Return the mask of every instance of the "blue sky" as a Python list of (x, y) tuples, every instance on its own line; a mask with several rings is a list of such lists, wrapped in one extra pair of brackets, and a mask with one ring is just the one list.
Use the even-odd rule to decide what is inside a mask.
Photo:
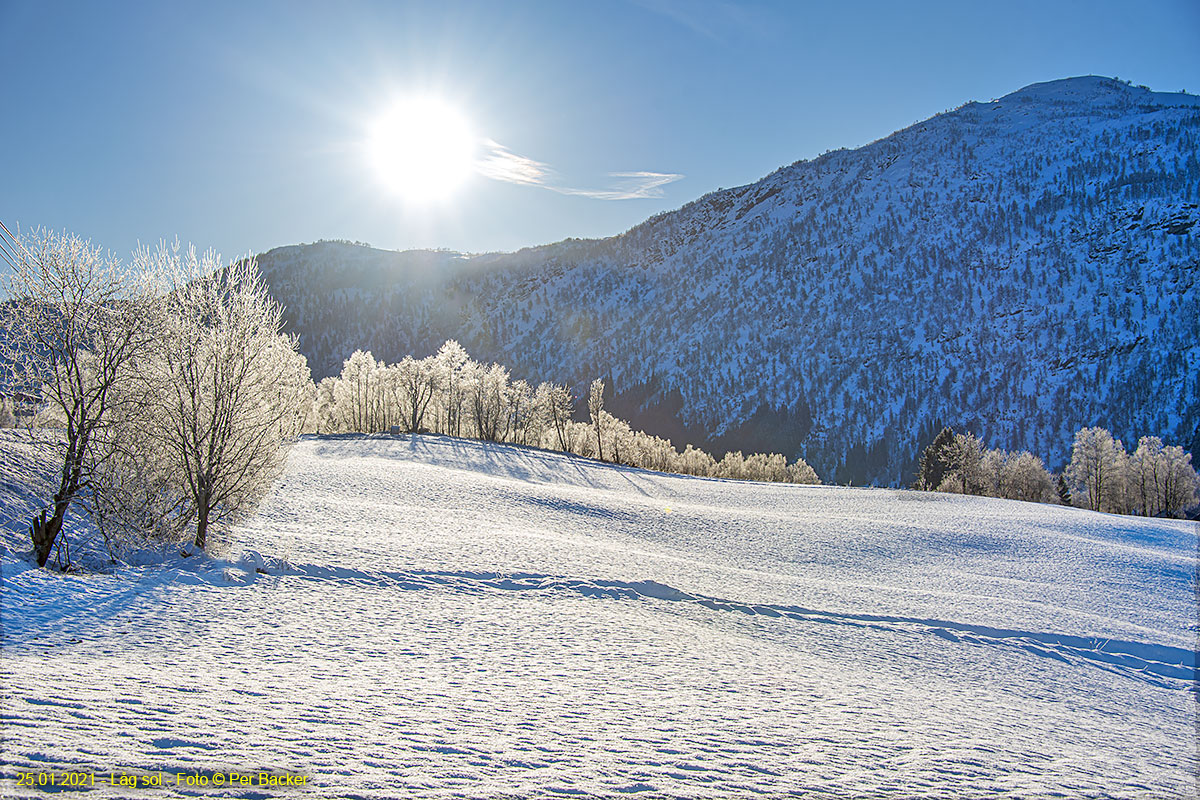
[[(0, 0), (0, 74), (5, 76), (0, 142), (6, 165), (0, 183), (0, 221), (73, 230), (123, 255), (140, 242), (177, 237), (233, 256), (321, 238), (359, 239), (386, 248), (444, 247), (469, 252), (512, 249), (574, 237), (608, 236), (715, 189), (750, 183), (783, 165), (841, 147), (855, 147), (969, 100), (988, 100), (1035, 82), (1082, 74), (1115, 76), (1162, 91), (1200, 92), (1200, 2), (729, 3), (712, 0), (640, 0), (457, 3), (279, 2), (71, 2)], [(463, 115), (486, 148), (537, 166), (537, 179), (520, 183), (474, 174), (445, 201), (424, 208), (391, 192), (365, 153), (371, 130), (396, 97), (414, 93), (442, 98)], [(651, 173), (660, 177), (616, 178), (613, 173)]]

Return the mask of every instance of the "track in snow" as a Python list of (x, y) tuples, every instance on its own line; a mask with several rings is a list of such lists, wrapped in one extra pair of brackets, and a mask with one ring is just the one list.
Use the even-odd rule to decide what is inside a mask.
[[(257, 515), (234, 532), (233, 553), (248, 547), (268, 557), (125, 570), (117, 575), (55, 576), (4, 555), (3, 786), (11, 792), (17, 770), (55, 768), (300, 772), (314, 785), (287, 795), (366, 797), (634, 796), (704, 798), (766, 794), (1151, 797), (1189, 796), (1195, 790), (1195, 524), (1115, 517), (1014, 502), (881, 490), (752, 484), (678, 477), (601, 465), (559, 454), (443, 438), (306, 438), (292, 452), (288, 472)], [(222, 795), (252, 797), (271, 793), (257, 788)]]

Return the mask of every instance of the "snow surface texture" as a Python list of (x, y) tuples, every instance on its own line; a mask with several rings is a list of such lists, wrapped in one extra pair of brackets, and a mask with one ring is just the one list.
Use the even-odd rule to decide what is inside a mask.
[[(292, 450), (288, 471), (255, 517), (233, 532), (231, 561), (187, 559), (110, 574), (54, 575), (3, 552), (3, 793), (14, 793), (17, 771), (51, 769), (298, 772), (314, 785), (277, 792), (295, 797), (644, 797), (843, 796), (1189, 797), (1196, 791), (1195, 604), (1197, 526), (999, 500), (888, 490), (741, 483), (665, 475), (584, 461), (568, 455), (440, 437), (307, 437)], [(223, 789), (219, 796), (266, 797), (275, 789)], [(140, 796), (168, 796), (184, 790), (153, 789)], [(120, 794), (98, 786), (89, 797)]]
[[(31, 520), (41, 511), (48, 508), (50, 499), (57, 488), (57, 470), (61, 468), (61, 443), (57, 432), (48, 430), (0, 429), (0, 552), (11, 551), (33, 558), (29, 531)], [(89, 524), (86, 514), (82, 514), (72, 505), (63, 526), (73, 533), (67, 543), (76, 550), (66, 553), (73, 563), (85, 562), (92, 566), (105, 560), (103, 541), (95, 527)], [(52, 553), (52, 559), (59, 553)]]
[[(31, 520), (50, 505), (49, 501), (57, 488), (64, 444), (57, 430), (0, 429), (0, 553), (9, 553), (32, 560), (34, 556), (29, 531)], [(117, 566), (161, 564), (167, 554), (179, 553), (178, 545), (127, 542), (124, 546), (110, 551), (101, 533), (77, 503), (70, 507), (64, 525), (69, 534), (66, 540), (59, 538), (58, 547), (51, 555), (50, 564), (69, 562), (88, 571), (111, 569), (115, 557)]]

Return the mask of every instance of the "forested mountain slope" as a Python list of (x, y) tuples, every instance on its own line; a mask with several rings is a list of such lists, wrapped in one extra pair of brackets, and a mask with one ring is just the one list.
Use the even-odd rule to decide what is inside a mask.
[(1032, 85), (992, 102), (967, 104), (855, 150), (842, 150), (790, 165), (751, 185), (716, 192), (609, 239), (567, 241), (512, 253), (466, 256), (448, 252), (387, 252), (336, 242), (279, 248), (259, 257), (265, 274), (318, 378), (339, 371), (342, 360), (358, 347), (388, 360), (431, 353), (447, 338), (457, 338), (477, 359), (501, 361), (522, 378), (583, 383), (597, 376), (611, 379), (614, 411), (649, 431), (717, 449), (767, 449), (802, 455), (829, 479), (894, 483), (909, 480), (917, 451), (944, 423), (973, 431), (994, 447), (1031, 449), (1061, 467), (1076, 428), (1099, 423), (1130, 442), (1147, 433), (1200, 450), (1200, 246), (1200, 97), (1154, 92), (1107, 78), (1083, 77)]

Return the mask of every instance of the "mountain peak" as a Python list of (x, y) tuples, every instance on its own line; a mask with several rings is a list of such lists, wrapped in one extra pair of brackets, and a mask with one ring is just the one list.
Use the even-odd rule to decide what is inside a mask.
[(391, 254), (355, 247), (296, 248), (263, 256), (263, 270), (318, 378), (339, 372), (344, 358), (360, 347), (387, 361), (434, 352), (446, 339), (456, 339), (478, 360), (502, 363), (527, 380), (566, 382), (580, 391), (598, 376), (612, 389), (611, 410), (640, 429), (714, 452), (760, 450), (798, 456), (837, 481), (902, 483), (915, 464), (919, 450), (944, 424), (977, 434), (992, 447), (1032, 451), (1056, 467), (1066, 462), (1075, 430), (1099, 424), (1132, 443), (1149, 434), (1200, 452), (1200, 386), (1194, 379), (1200, 352), (1200, 292), (1194, 279), (1200, 228), (1200, 165), (1194, 154), (1200, 123), (1195, 95), (1158, 93), (1109, 78), (1087, 76), (1031, 85), (990, 104), (970, 104), (858, 149), (840, 151), (786, 167), (753, 184), (715, 192), (606, 240), (574, 241), (466, 260), (449, 254)]
[(1156, 92), (1146, 87), (1118, 79), (1094, 75), (1086, 75), (1034, 83), (999, 98), (1001, 103), (1014, 101), (1025, 102), (1035, 101), (1072, 104), (1085, 103), (1092, 105), (1116, 105), (1136, 102), (1166, 105), (1200, 105), (1200, 97), (1182, 92)]

